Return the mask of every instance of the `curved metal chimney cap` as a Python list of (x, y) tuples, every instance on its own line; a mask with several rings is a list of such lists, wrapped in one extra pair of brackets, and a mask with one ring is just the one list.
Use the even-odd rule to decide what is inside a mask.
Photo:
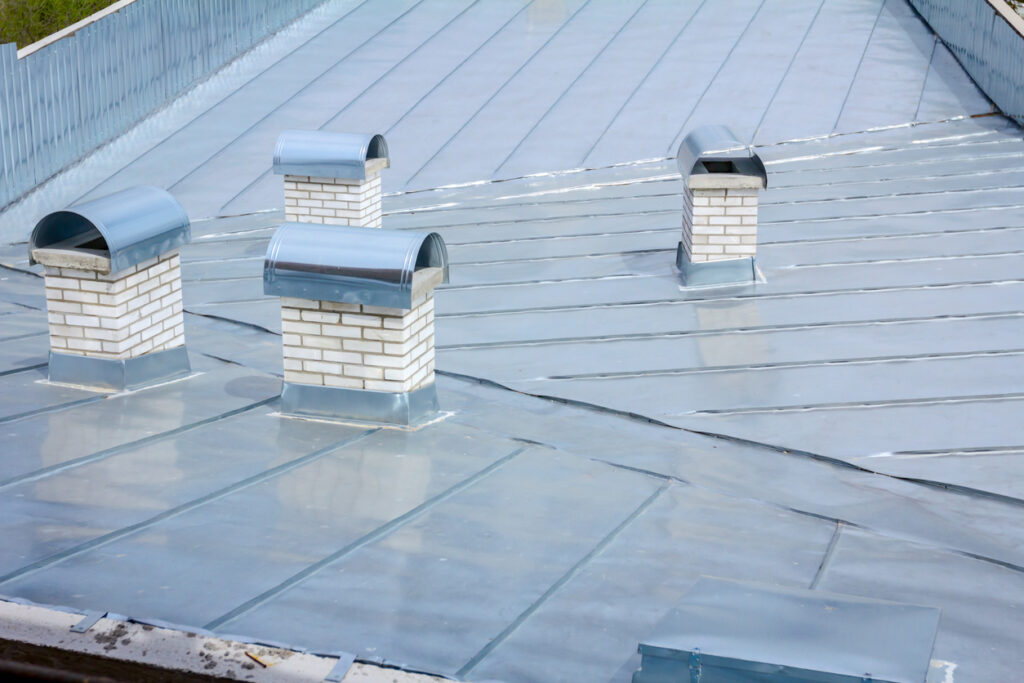
[(677, 153), (677, 165), (685, 183), (693, 173), (699, 162), (708, 161), (724, 161), (733, 162), (737, 167), (740, 174), (747, 175), (758, 175), (762, 180), (762, 187), (767, 187), (767, 174), (763, 162), (750, 146), (740, 141), (730, 129), (722, 125), (709, 125), (699, 127), (689, 132), (682, 141)]
[(366, 163), (368, 159), (385, 159), (385, 167), (390, 166), (387, 143), (382, 135), (376, 135), (322, 131), (286, 130), (277, 139), (274, 156), (274, 173), (361, 180), (366, 178)]
[(32, 249), (54, 247), (67, 240), (68, 244), (57, 247), (74, 250), (76, 241), (79, 245), (101, 237), (102, 243), (98, 248), (108, 250), (111, 272), (118, 272), (190, 242), (190, 221), (184, 208), (167, 191), (151, 186), (135, 186), (98, 199), (82, 203), (61, 211), (50, 213), (39, 221), (32, 232), (29, 245), (31, 263), (35, 263), (31, 256)]
[(285, 223), (276, 230), (266, 253), (264, 272), (264, 293), (269, 295), (369, 305), (407, 310), (412, 308), (414, 272), (425, 268), (439, 268), (443, 270), (443, 281), (448, 282), (448, 257), (443, 239), (436, 233), (299, 223)]

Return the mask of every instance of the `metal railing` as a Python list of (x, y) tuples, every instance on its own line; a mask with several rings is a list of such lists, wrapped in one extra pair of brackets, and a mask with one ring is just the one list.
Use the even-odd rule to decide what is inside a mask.
[(912, 4), (955, 55), (974, 80), (1005, 114), (1024, 126), (1024, 20), (1001, 0), (910, 0)]
[(80, 158), (123, 132), (174, 97), (324, 0), (138, 0), (18, 59), (15, 44), (0, 44), (0, 209)]

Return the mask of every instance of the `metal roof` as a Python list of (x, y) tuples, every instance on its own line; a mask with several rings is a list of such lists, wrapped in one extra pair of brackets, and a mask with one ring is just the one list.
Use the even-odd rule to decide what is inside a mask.
[(706, 124), (726, 124), (745, 142), (765, 144), (992, 112), (994, 107), (905, 0), (826, 2), (819, 0), (559, 0), (516, 0), (498, 3), (467, 0), (330, 1), (106, 147), (45, 186), (47, 190), (0, 215), (0, 238), (21, 239), (23, 228), (54, 208), (105, 195), (142, 182), (169, 189), (193, 217), (235, 215), (279, 207), (280, 180), (272, 171), (272, 150), (282, 130), (372, 131), (384, 134), (394, 157), (382, 180), (385, 191), (411, 190), (571, 168), (586, 168), (675, 155), (685, 132)]
[[(704, 574), (941, 608), (931, 675), (960, 681), (1012, 679), (1024, 664), (1024, 499), (1020, 418), (1024, 221), (1024, 142), (1020, 128), (999, 116), (970, 117), (990, 107), (905, 2), (591, 2), (560, 3), (328, 3), (307, 42), (253, 55), (252, 72), (221, 74), (217, 92), (197, 92), (39, 191), (33, 200), (1, 217), (0, 348), (0, 595), (146, 619), (389, 663), (470, 680), (628, 681), (638, 666), (637, 645)], [(386, 228), (439, 233), (448, 247), (452, 282), (436, 291), (440, 420), (411, 432), (280, 417), (280, 302), (262, 294), (263, 255), (283, 213), (268, 154), (282, 128), (384, 129), (396, 160), (384, 184), (418, 190), (385, 196)], [(42, 282), (24, 254), (29, 214), (129, 183), (167, 187), (192, 213), (193, 242), (181, 248), (187, 334), (194, 375), (160, 386), (110, 396), (45, 383), (46, 328)], [(682, 185), (672, 157), (683, 131), (707, 122), (726, 123), (759, 154), (771, 178), (761, 197), (758, 262), (764, 282), (721, 289), (681, 291), (671, 258), (679, 237)]]

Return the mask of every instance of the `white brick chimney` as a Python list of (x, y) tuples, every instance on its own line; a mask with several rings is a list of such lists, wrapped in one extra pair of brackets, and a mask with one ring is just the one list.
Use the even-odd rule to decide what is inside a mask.
[(275, 148), (274, 170), (284, 177), (284, 188), (286, 221), (293, 222), (381, 228), (381, 171), (389, 165), (387, 146), (383, 136), (317, 131), (288, 130), (282, 133)]
[(399, 393), (414, 391), (434, 382), (434, 306), (433, 289), (442, 279), (441, 268), (418, 270), (413, 283), (414, 292), (418, 290), (409, 310), (346, 303), (282, 297), (281, 303), (285, 381), (302, 384)]
[(684, 201), (682, 245), (691, 263), (756, 256), (758, 198), (761, 182), (759, 177), (734, 174), (709, 174), (690, 175), (684, 189)]
[(160, 381), (190, 372), (185, 347), (179, 246), (189, 240), (189, 221), (182, 207), (165, 191), (150, 187), (136, 187), (43, 217), (32, 233), (30, 259), (44, 266), (51, 349), (50, 381), (118, 390)]
[(63, 353), (102, 358), (120, 359), (135, 358), (151, 352), (184, 346), (184, 327), (179, 253), (176, 249), (115, 273), (109, 273), (109, 258), (90, 268), (74, 252), (46, 248), (33, 250), (33, 258), (44, 266), (51, 349)]
[(413, 425), (438, 410), (434, 380), (434, 288), (447, 279), (447, 255), (442, 238), (433, 233), (286, 223), (278, 229), (268, 248), (264, 272), (264, 293), (281, 297), (284, 385), (282, 393), (282, 412), (290, 415)]
[(735, 284), (754, 280), (757, 244), (758, 198), (760, 190), (766, 186), (767, 176), (760, 158), (727, 129), (719, 125), (697, 128), (685, 137), (677, 155), (677, 163), (684, 183), (683, 198), (682, 234), (677, 253), (677, 262), (684, 285)]

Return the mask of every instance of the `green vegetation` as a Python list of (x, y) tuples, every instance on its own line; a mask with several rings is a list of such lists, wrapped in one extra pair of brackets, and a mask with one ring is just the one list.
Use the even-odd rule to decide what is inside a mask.
[(111, 4), (113, 0), (0, 0), (0, 43), (16, 42), (19, 48), (30, 44), (46, 36), (78, 21)]

